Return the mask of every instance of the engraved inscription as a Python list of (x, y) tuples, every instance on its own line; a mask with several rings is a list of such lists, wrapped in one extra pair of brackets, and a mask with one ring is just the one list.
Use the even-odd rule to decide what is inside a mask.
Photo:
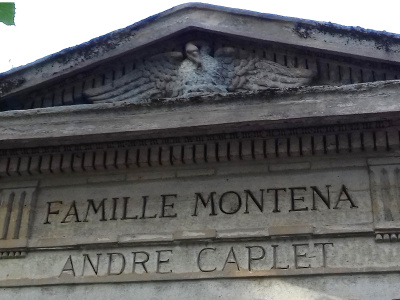
[(332, 233), (332, 225), (351, 226), (340, 229), (341, 233), (357, 230), (367, 230), (367, 225), (372, 223), (371, 205), (369, 197), (368, 173), (360, 169), (346, 172), (340, 170), (309, 172), (275, 172), (271, 174), (251, 174), (240, 176), (224, 176), (190, 177), (186, 179), (168, 178), (164, 180), (123, 181), (110, 183), (84, 183), (73, 187), (65, 186), (49, 186), (40, 190), (32, 232), (34, 236), (30, 242), (32, 247), (70, 246), (74, 244), (133, 243), (181, 240), (200, 240), (208, 238), (227, 239), (252, 237)]
[(350, 194), (346, 185), (336, 187), (335, 197), (332, 197), (332, 185), (326, 185), (325, 187), (309, 186), (278, 188), (270, 188), (255, 190), (246, 189), (241, 191), (230, 190), (220, 193), (214, 191), (208, 192), (196, 192), (193, 197), (194, 201), (181, 200), (179, 194), (162, 194), (152, 198), (148, 195), (142, 195), (138, 197), (129, 196), (98, 199), (88, 199), (84, 201), (85, 205), (77, 205), (83, 201), (51, 201), (47, 202), (45, 218), (43, 224), (60, 223), (75, 223), (99, 221), (135, 220), (161, 218), (175, 218), (179, 217), (177, 210), (179, 209), (178, 204), (191, 206), (191, 217), (197, 217), (201, 215), (215, 216), (220, 215), (250, 214), (256, 211), (278, 213), (283, 211), (282, 202), (286, 202), (287, 212), (294, 212), (343, 209), (349, 209), (358, 208), (355, 201)]
[[(271, 270), (275, 269), (284, 270), (295, 269), (322, 268), (329, 267), (328, 252), (334, 251), (334, 243), (330, 242), (301, 242), (303, 243), (260, 245), (233, 245), (229, 247), (223, 247), (215, 246), (202, 248), (196, 251), (190, 256), (192, 260), (183, 262), (193, 271), (206, 273), (232, 271), (232, 270), (241, 271)], [(166, 274), (178, 272), (181, 267), (179, 259), (173, 249), (164, 248), (144, 251), (102, 252), (93, 254), (84, 253), (80, 256), (71, 255), (67, 257), (58, 277), (65, 276), (81, 277), (92, 276), (117, 276), (123, 274)]]
[(82, 268), (78, 274), (74, 266), (72, 255), (69, 255), (63, 267), (59, 276), (65, 274), (69, 274), (73, 276), (87, 276), (100, 275), (99, 270), (106, 270), (105, 275), (120, 275), (126, 271), (126, 267), (129, 265), (132, 273), (136, 273), (138, 269), (141, 269), (140, 273), (147, 273), (152, 272), (160, 274), (168, 273), (172, 272), (171, 266), (168, 266), (170, 261), (170, 256), (173, 255), (173, 250), (169, 249), (163, 250), (156, 250), (150, 253), (145, 251), (135, 251), (130, 253), (129, 256), (125, 253), (116, 252), (104, 253), (98, 253), (93, 256), (91, 256), (85, 252), (82, 256)]
[(15, 261), (3, 260), (0, 276), (0, 285), (19, 284), (20, 278), (24, 278), (27, 269), (35, 275), (34, 279), (23, 280), (23, 286), (32, 285), (76, 284), (170, 280), (190, 280), (212, 278), (224, 278), (325, 275), (334, 274), (354, 274), (392, 272), (400, 272), (399, 260), (393, 259), (399, 256), (400, 250), (399, 246), (383, 243), (377, 243), (368, 236), (359, 237), (305, 238), (255, 240), (220, 242), (175, 243), (160, 245), (143, 245), (119, 247), (103, 247), (48, 250), (40, 249), (30, 253), (30, 258), (24, 261), (26, 268), (15, 268)]
[[(292, 269), (315, 268), (327, 267), (327, 250), (328, 246), (334, 247), (334, 243), (300, 243), (298, 244), (292, 244), (292, 250), (287, 245), (285, 250), (283, 245), (272, 244), (268, 247), (264, 247), (259, 245), (245, 246), (247, 250), (245, 253), (245, 261), (239, 263), (236, 247), (232, 246), (225, 253), (217, 247), (207, 247), (200, 250), (197, 257), (197, 267), (202, 272), (206, 272), (223, 271), (229, 268), (237, 269), (239, 271), (245, 269), (249, 271), (264, 269)], [(292, 252), (292, 255), (286, 255), (285, 259), (280, 259), (279, 253), (286, 251)]]

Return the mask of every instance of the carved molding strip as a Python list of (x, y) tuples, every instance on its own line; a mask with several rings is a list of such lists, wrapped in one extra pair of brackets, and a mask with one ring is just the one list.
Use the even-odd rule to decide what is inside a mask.
[[(117, 149), (135, 147), (141, 146), (174, 145), (194, 143), (204, 142), (227, 141), (242, 139), (253, 139), (282, 138), (292, 136), (317, 135), (346, 134), (350, 134), (350, 132), (364, 132), (369, 131), (373, 132), (378, 130), (382, 130), (386, 128), (394, 127), (393, 121), (389, 120), (384, 121), (368, 122), (344, 124), (338, 124), (322, 126), (301, 127), (297, 128), (277, 129), (254, 131), (208, 134), (209, 135), (183, 136), (185, 137), (178, 136), (147, 139), (119, 141), (115, 142), (83, 144), (77, 144), (61, 146), (54, 146), (30, 148), (4, 149), (0, 149), (0, 156), (20, 156), (36, 154), (37, 155), (53, 153), (76, 152), (104, 149)], [(360, 133), (361, 142), (364, 143), (362, 136)], [(397, 138), (394, 136), (391, 138)]]
[(399, 242), (400, 240), (400, 233), (377, 233), (375, 237), (375, 241), (378, 242)]
[(8, 259), (25, 258), (27, 254), (27, 252), (26, 251), (0, 251), (0, 259)]
[[(203, 137), (198, 137), (194, 139), (183, 138), (186, 143), (127, 146), (124, 142), (112, 144), (115, 148), (105, 148), (111, 144), (97, 144), (90, 147), (82, 146), (71, 146), (71, 152), (59, 152), (39, 154), (6, 156), (1, 157), (0, 164), (0, 176), (33, 175), (39, 174), (110, 170), (159, 166), (163, 166), (244, 160), (271, 159), (290, 157), (295, 157), (325, 155), (331, 155), (368, 152), (391, 152), (399, 149), (399, 129), (394, 128), (380, 129), (382, 130), (318, 134), (314, 134), (299, 136), (294, 135), (283, 137), (276, 137), (262, 138), (249, 134), (248, 138), (238, 138), (233, 134), (234, 139), (226, 140), (214, 138), (210, 140)], [(242, 137), (247, 134), (241, 133)]]

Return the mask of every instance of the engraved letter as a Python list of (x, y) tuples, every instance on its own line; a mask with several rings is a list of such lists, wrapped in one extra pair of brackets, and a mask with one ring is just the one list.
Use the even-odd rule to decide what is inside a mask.
[(279, 197), (278, 193), (279, 191), (283, 191), (286, 192), (286, 188), (275, 188), (271, 189), (267, 189), (267, 193), (271, 192), (269, 191), (274, 191), (275, 196), (274, 201), (275, 199), (274, 203), (275, 203), (273, 212), (280, 212), (279, 207), (279, 200), (278, 195)]
[[(107, 274), (110, 275), (118, 275), (122, 274), (125, 268), (126, 262), (124, 255), (121, 253), (107, 253), (107, 254), (109, 257), (108, 269)], [(115, 262), (116, 257), (119, 257), (121, 262), (120, 269), (116, 272), (112, 272), (112, 266), (113, 262)]]
[[(260, 260), (264, 258), (265, 256), (265, 249), (263, 247), (259, 246), (249, 246), (245, 247), (248, 248), (248, 270), (251, 271), (252, 271), (252, 267), (251, 265), (252, 261)], [(257, 257), (253, 257), (252, 253), (252, 249), (254, 248), (262, 250), (261, 251), (261, 255)]]
[(142, 196), (143, 203), (142, 208), (142, 217), (141, 215), (140, 219), (152, 218), (156, 218), (157, 216), (157, 214), (155, 214), (152, 216), (146, 216), (146, 212), (147, 202), (148, 196)]
[(117, 206), (117, 205), (119, 198), (112, 198), (113, 202), (112, 213), (112, 218), (111, 216), (110, 220), (117, 220), (116, 216)]
[(298, 251), (298, 247), (307, 246), (307, 247), (310, 245), (306, 244), (295, 244), (291, 245), (294, 247), (294, 258), (295, 268), (298, 269), (307, 268), (311, 268), (311, 265), (305, 266), (300, 266), (298, 260), (298, 258), (303, 257), (307, 257), (307, 253), (299, 254)]
[(75, 278), (75, 272), (71, 256), (70, 254), (59, 276), (60, 277), (63, 273), (64, 272), (72, 272), (72, 274)]
[(307, 211), (308, 209), (308, 207), (296, 208), (295, 205), (295, 201), (300, 201), (304, 202), (304, 197), (295, 198), (294, 191), (297, 190), (301, 190), (306, 191), (306, 187), (292, 187), (294, 188), (289, 188), (291, 192), (291, 209), (288, 211)]
[[(222, 212), (226, 214), (233, 214), (237, 213), (240, 209), (242, 204), (241, 198), (239, 194), (233, 191), (229, 191), (222, 194), (219, 201), (219, 207)], [(226, 195), (228, 195), (231, 194), (235, 195), (234, 198), (236, 199), (237, 203), (236, 205), (228, 205), (230, 206), (230, 210), (225, 210), (223, 207), (223, 201)]]
[[(132, 273), (135, 273), (136, 265), (137, 264), (143, 265), (142, 266), (143, 270), (144, 268), (145, 273), (148, 273), (148, 271), (145, 264), (148, 262), (150, 257), (149, 253), (148, 253), (144, 251), (139, 251), (137, 252), (132, 252), (133, 254), (133, 260)], [(146, 258), (140, 261), (137, 261), (136, 258), (137, 254), (142, 254), (146, 256)]]
[(162, 199), (162, 209), (160, 218), (165, 217), (177, 217), (177, 214), (166, 214), (166, 207), (170, 207), (172, 210), (174, 207), (174, 203), (168, 204), (166, 204), (166, 201), (167, 197), (174, 197), (175, 199), (177, 198), (177, 194), (169, 194), (165, 195), (161, 195)]
[(84, 274), (86, 263), (86, 261), (88, 261), (94, 272), (97, 276), (98, 272), (99, 264), (101, 253), (98, 253), (97, 256), (97, 261), (96, 266), (94, 265), (89, 256), (89, 254), (83, 254), (84, 258), (82, 270), (82, 277)]
[(70, 208), (67, 213), (63, 220), (62, 219), (61, 223), (68, 223), (72, 221), (70, 220), (67, 221), (67, 218), (70, 216), (74, 216), (75, 218), (75, 222), (80, 222), (77, 210), (75, 201), (74, 200), (71, 204)]
[(277, 249), (278, 245), (271, 245), (273, 248), (273, 265), (271, 269), (288, 269), (289, 267), (289, 265), (288, 265), (285, 267), (281, 267), (277, 266), (277, 260), (278, 262), (277, 253)]
[(128, 202), (130, 199), (130, 197), (123, 197), (124, 202), (123, 205), (123, 215), (121, 219), (121, 220), (136, 219), (138, 218), (138, 216), (130, 217), (127, 216), (128, 212), (127, 214), (128, 206)]
[(217, 213), (215, 211), (215, 207), (214, 198), (215, 192), (211, 192), (206, 202), (201, 193), (195, 193), (196, 197), (195, 207), (194, 212), (192, 215), (193, 216), (197, 216), (197, 211), (199, 198), (204, 207), (207, 207), (208, 203), (211, 202), (211, 211), (210, 216), (213, 215), (217, 215)]
[[(233, 247), (231, 247), (226, 259), (226, 260), (222, 269), (223, 272), (225, 268), (228, 263), (232, 264), (236, 264), (237, 270), (240, 271), (239, 265)], [(230, 260), (231, 258), (230, 258), (232, 254), (232, 260)]]
[(333, 243), (315, 243), (314, 246), (322, 245), (322, 249), (323, 263), (322, 267), (326, 267), (327, 266), (326, 261), (326, 250), (325, 246), (327, 245), (331, 245), (332, 247), (334, 246)]
[(88, 199), (87, 201), (88, 203), (85, 217), (83, 221), (84, 222), (88, 222), (87, 218), (89, 213), (90, 208), (91, 206), (95, 214), (97, 214), (101, 208), (101, 217), (100, 221), (107, 221), (105, 217), (105, 205), (104, 205), (107, 198), (104, 198), (99, 204), (96, 209), (93, 199)]
[(44, 224), (50, 224), (51, 222), (49, 220), (49, 215), (52, 214), (59, 214), (59, 210), (56, 210), (52, 211), (51, 208), (51, 204), (53, 203), (57, 203), (61, 204), (64, 202), (60, 201), (54, 201), (50, 202), (47, 202), (47, 211), (46, 222), (45, 220)]
[(316, 195), (315, 197), (316, 193), (329, 209), (330, 207), (330, 193), (329, 189), (330, 185), (326, 185), (327, 191), (327, 197), (325, 197), (319, 189), (315, 186), (311, 186), (310, 188), (312, 189), (313, 193), (313, 206), (311, 210), (317, 210), (316, 205)]
[(203, 248), (199, 253), (197, 259), (197, 263), (198, 267), (201, 272), (212, 272), (216, 270), (216, 266), (214, 269), (205, 269), (201, 267), (201, 256), (203, 252), (207, 250), (211, 250), (215, 252), (216, 250), (216, 248), (211, 248), (207, 247), (209, 248)]
[(249, 213), (248, 209), (249, 195), (250, 197), (259, 209), (262, 213), (263, 212), (264, 200), (263, 198), (264, 194), (264, 189), (260, 189), (261, 193), (261, 197), (260, 201), (257, 201), (257, 200), (250, 190), (245, 190), (246, 196), (246, 201), (245, 210), (244, 214), (248, 214)]
[(164, 274), (166, 273), (170, 273), (173, 271), (171, 270), (164, 272), (160, 271), (160, 265), (163, 264), (168, 263), (170, 258), (162, 260), (161, 258), (161, 254), (163, 253), (170, 252), (172, 255), (173, 251), (171, 250), (158, 250), (157, 253), (157, 262), (156, 273)]
[[(344, 201), (349, 201), (350, 203), (350, 208), (357, 208), (359, 207), (355, 205), (349, 194), (345, 185), (342, 185), (341, 190), (340, 190), (336, 204), (333, 208), (334, 209), (338, 209), (338, 206), (339, 202)], [(344, 199), (342, 199), (342, 195), (344, 194), (347, 197)]]

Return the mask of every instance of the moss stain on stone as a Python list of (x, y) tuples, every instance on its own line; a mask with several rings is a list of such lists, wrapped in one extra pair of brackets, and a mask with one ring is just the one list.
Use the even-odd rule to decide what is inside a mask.
[[(25, 79), (9, 79), (11, 80), (1, 81), (0, 86), (0, 97), (4, 94), (6, 94), (13, 90), (14, 89), (18, 88), (20, 86), (25, 83)], [(1, 76), (0, 78), (1, 80)]]
[(375, 43), (375, 47), (379, 50), (383, 50), (390, 53), (392, 45), (400, 45), (400, 39), (399, 35), (385, 32), (380, 32), (372, 30), (365, 29), (360, 27), (347, 27), (331, 23), (315, 23), (313, 24), (297, 22), (294, 27), (293, 32), (300, 37), (306, 39), (311, 38), (314, 33), (318, 33), (327, 34), (333, 36), (338, 36), (342, 38), (350, 38), (354, 40), (360, 41), (372, 41)]

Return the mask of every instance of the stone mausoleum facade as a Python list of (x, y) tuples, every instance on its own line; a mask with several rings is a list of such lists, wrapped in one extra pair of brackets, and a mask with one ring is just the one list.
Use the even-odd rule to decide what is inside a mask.
[(0, 75), (0, 299), (372, 299), (400, 299), (400, 126), (400, 37), (394, 34), (200, 4), (184, 4), (122, 29)]

